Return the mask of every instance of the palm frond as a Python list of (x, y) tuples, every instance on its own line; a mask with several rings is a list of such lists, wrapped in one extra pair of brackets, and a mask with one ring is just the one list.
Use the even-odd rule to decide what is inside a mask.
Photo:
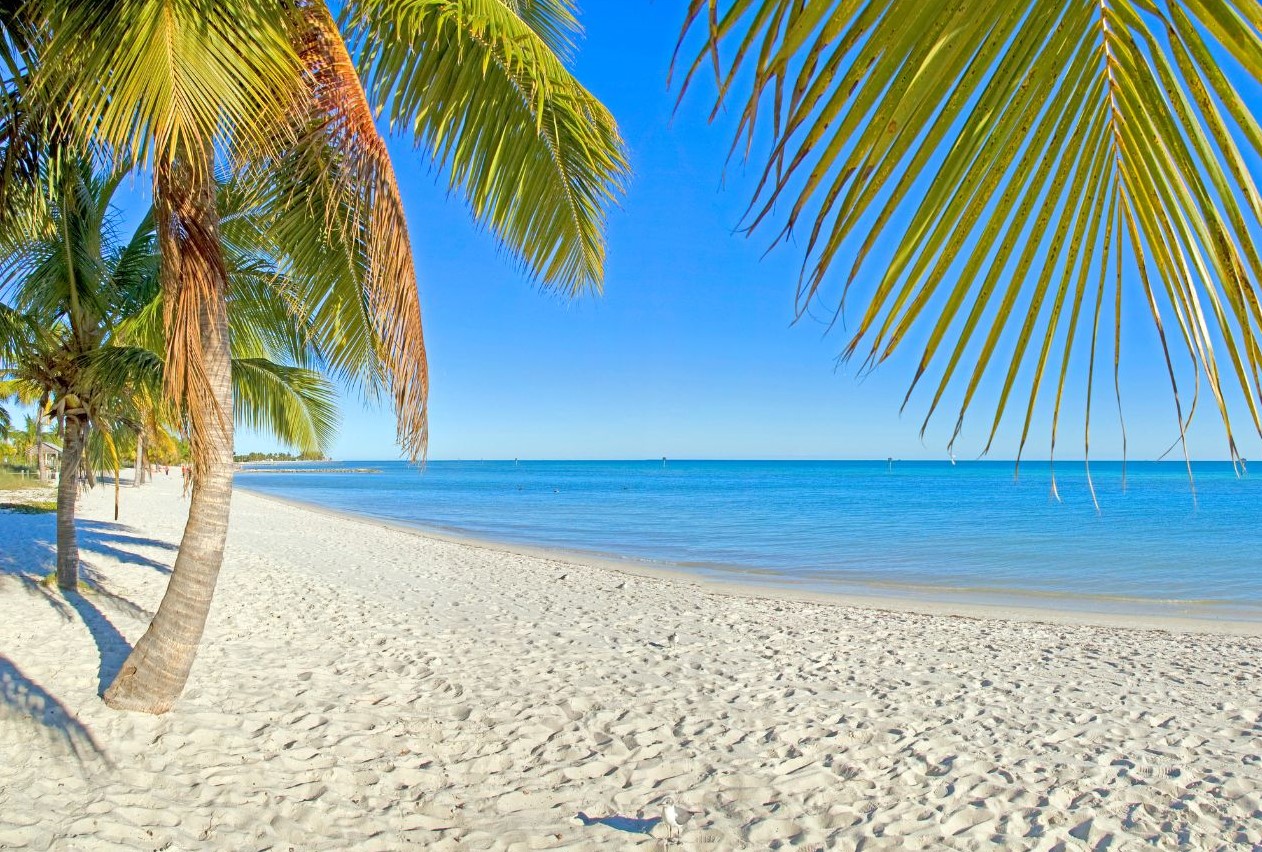
[(622, 190), (628, 171), (624, 145), (614, 120), (602, 104), (577, 81), (552, 49), (557, 40), (552, 31), (572, 14), (565, 3), (507, 3), (502, 0), (377, 0), (357, 4), (348, 16), (349, 38), (365, 75), (373, 104), (380, 106), (393, 127), (411, 134), (450, 175), (451, 186), (463, 189), (477, 221), (490, 227), (542, 283), (573, 293), (602, 284), (605, 253), (603, 234), (606, 211)]
[(32, 350), (41, 336), (38, 324), (28, 315), (0, 303), (0, 367), (9, 368), (19, 359), (21, 353)]
[(576, 41), (583, 31), (577, 16), (577, 3), (573, 0), (501, 0), (526, 26), (535, 33), (550, 50), (563, 60), (568, 61), (575, 49)]
[(152, 164), (198, 153), (214, 145), (245, 161), (285, 144), (278, 133), (301, 94), (300, 67), (289, 40), (286, 16), (279, 5), (236, 0), (114, 0), (110, 2), (65, 3), (54, 0), (27, 0), (25, 7), (33, 18), (43, 21), (51, 33), (30, 87), (41, 103), (58, 111), (60, 129), (84, 143), (102, 144), (136, 162)]
[(1230, 385), (1241, 389), (1252, 426), (1262, 433), (1262, 315), (1258, 295), (1262, 203), (1250, 165), (1262, 152), (1256, 89), (1243, 94), (1222, 69), (1229, 62), (1262, 83), (1262, 12), (1256, 4), (1217, 0), (1038, 0), (1027, 5), (991, 0), (965, 4), (920, 0), (861, 3), (842, 0), (692, 0), (680, 45), (699, 44), (685, 68), (684, 89), (714, 69), (718, 108), (731, 101), (742, 107), (734, 149), (750, 156), (758, 139), (768, 145), (745, 224), (754, 231), (780, 219), (777, 240), (803, 232), (804, 258), (798, 293), (799, 313), (824, 299), (840, 314), (858, 286), (866, 296), (843, 352), (873, 366), (885, 360), (919, 328), (926, 338), (912, 385), (934, 378), (926, 424), (951, 391), (960, 395), (954, 437), (989, 375), (1001, 375), (986, 447), (993, 441), (1012, 394), (1026, 395), (1022, 447), (1036, 402), (1054, 378), (1053, 435), (1073, 351), (1088, 354), (1088, 379), (1111, 347), (1114, 375), (1119, 371), (1123, 288), (1144, 300), (1160, 338), (1176, 403), (1176, 429), (1181, 439), (1198, 401), (1183, 394), (1173, 350), (1184, 350), (1222, 419), (1233, 458), (1236, 450), (1228, 402)]
[(47, 163), (52, 136), (47, 114), (29, 95), (31, 72), (44, 42), (46, 29), (21, 3), (4, 5), (0, 12), (0, 224), (15, 212), (20, 212), (33, 201), (28, 190)]
[(328, 448), (336, 431), (338, 421), (335, 388), (315, 371), (280, 365), (264, 359), (234, 359), (232, 366), (234, 406), (237, 422), (245, 424), (256, 430), (272, 434), (284, 443), (303, 452), (322, 452)]
[(164, 367), (162, 356), (157, 352), (138, 346), (106, 346), (85, 355), (80, 359), (86, 376), (94, 387), (106, 389), (113, 395), (153, 401), (163, 399)]
[(316, 339), (320, 340), (329, 365), (344, 378), (372, 390), (388, 385), (397, 415), (399, 442), (413, 459), (423, 455), (427, 433), (426, 407), (428, 379), (417, 284), (403, 206), (390, 159), (354, 67), (335, 24), (321, 4), (303, 8), (294, 25), (310, 88), (310, 112), (299, 116), (299, 143), (271, 172), (274, 195), (266, 202), (273, 218), (267, 230), (286, 262), (285, 275), (298, 289)]
[[(315, 371), (280, 364), (261, 358), (233, 358), (232, 369), (234, 419), (239, 423), (272, 435), (289, 446), (304, 451), (322, 451), (331, 444), (338, 422), (336, 389)], [(161, 422), (174, 421), (169, 412), (163, 412), (164, 364), (161, 354), (141, 347), (107, 346), (84, 358), (85, 370), (96, 387), (122, 395), (119, 402), (141, 401), (130, 421), (152, 422), (150, 432)], [(116, 405), (109, 410), (116, 415), (124, 406)], [(145, 410), (158, 413), (157, 419), (144, 414)]]

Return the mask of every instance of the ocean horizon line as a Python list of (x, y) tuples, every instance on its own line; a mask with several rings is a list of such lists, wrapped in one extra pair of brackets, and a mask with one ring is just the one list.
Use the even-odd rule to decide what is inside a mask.
[[(357, 462), (402, 462), (417, 464), (458, 462), (467, 463), (557, 462), (570, 463), (618, 463), (661, 462), (664, 458), (667, 462), (742, 463), (854, 463), (861, 462), (886, 463), (891, 460), (897, 463), (937, 463), (953, 465), (982, 464), (1042, 464), (1102, 463), (1155, 464), (1185, 466), (1189, 460), (1182, 459), (1120, 458), (1116, 457), (1098, 458), (1069, 457), (1050, 460), (1045, 458), (935, 458), (913, 457), (713, 457), (688, 456), (628, 457), (494, 457), (480, 458), (458, 457), (430, 458), (415, 462), (397, 457), (341, 456), (318, 460), (303, 460), (302, 463)], [(1230, 458), (1191, 458), (1191, 464), (1234, 464)], [(269, 461), (261, 460), (242, 464), (261, 464)], [(299, 462), (295, 459), (279, 461)]]

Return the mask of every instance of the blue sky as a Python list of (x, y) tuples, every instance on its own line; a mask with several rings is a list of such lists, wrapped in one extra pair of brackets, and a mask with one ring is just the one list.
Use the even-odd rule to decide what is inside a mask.
[[(922, 442), (918, 433), (925, 400), (914, 398), (905, 415), (897, 413), (918, 353), (913, 344), (865, 378), (835, 360), (845, 337), (808, 318), (794, 324), (794, 294), (801, 248), (783, 244), (764, 256), (772, 229), (747, 237), (734, 234), (754, 181), (737, 162), (723, 168), (735, 123), (730, 115), (708, 125), (709, 91), (705, 86), (690, 94), (677, 114), (665, 80), (684, 4), (628, 0), (619, 3), (587, 2), (582, 19), (588, 32), (574, 64), (580, 79), (613, 110), (629, 146), (634, 176), (621, 206), (610, 213), (608, 268), (604, 294), (567, 302), (532, 285), (489, 235), (472, 224), (465, 205), (406, 139), (392, 143), (413, 237), (432, 375), (430, 458), (938, 458), (945, 458), (954, 413), (936, 419)], [(1177, 435), (1164, 366), (1139, 306), (1129, 306), (1124, 354), (1126, 411), (1130, 456), (1149, 459), (1163, 452)], [(338, 459), (397, 458), (392, 413), (385, 407), (366, 407), (353, 397), (345, 400), (342, 430), (331, 452)], [(1107, 459), (1121, 454), (1111, 394), (1098, 400), (1091, 456)], [(1227, 450), (1213, 411), (1205, 407), (1191, 436), (1194, 457), (1223, 458)], [(963, 458), (980, 453), (994, 395), (984, 394), (955, 451)], [(1065, 405), (1058, 457), (1081, 457), (1082, 407), (1078, 401)], [(1026, 455), (1045, 458), (1051, 417), (1042, 409)], [(1017, 448), (1019, 422), (1001, 431), (990, 456), (1010, 459)], [(238, 451), (276, 449), (272, 440), (247, 433), (238, 435)], [(1241, 442), (1245, 456), (1258, 454), (1256, 439)], [(1079, 401), (1080, 382), (1066, 391)]]

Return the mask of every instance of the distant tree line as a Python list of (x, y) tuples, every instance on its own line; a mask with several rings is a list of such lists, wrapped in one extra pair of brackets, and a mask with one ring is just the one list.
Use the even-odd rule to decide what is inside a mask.
[(277, 461), (283, 462), (304, 461), (327, 461), (331, 459), (318, 452), (308, 451), (296, 455), (287, 453), (265, 453), (255, 452), (234, 455), (234, 461), (239, 463), (246, 462)]

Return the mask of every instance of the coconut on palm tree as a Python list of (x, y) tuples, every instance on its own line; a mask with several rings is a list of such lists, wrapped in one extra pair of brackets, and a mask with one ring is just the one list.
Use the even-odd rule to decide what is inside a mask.
[[(573, 78), (564, 62), (579, 31), (571, 0), (361, 0), (344, 4), (340, 26), (320, 0), (281, 4), (244, 0), (121, 0), (110, 3), (28, 0), (4, 26), (12, 85), (31, 116), (49, 116), (55, 131), (138, 160), (151, 172), (162, 268), (166, 393), (189, 424), (195, 481), (187, 525), (166, 595), (151, 624), (104, 697), (115, 708), (165, 712), (182, 691), (201, 636), (224, 551), (232, 476), (231, 351), (223, 226), (214, 190), (216, 160), (234, 173), (249, 173), (271, 212), (267, 228), (294, 281), (313, 296), (315, 328), (345, 343), (327, 363), (334, 373), (386, 392), (395, 404), (402, 447), (414, 459), (425, 452), (427, 378), (417, 287), (401, 198), (375, 115), (422, 147), (467, 197), (475, 219), (490, 228), (537, 280), (572, 294), (598, 285), (603, 271), (603, 216), (627, 170), (621, 141), (609, 112)], [(14, 47), (28, 34), (25, 66)]]
[(995, 374), (999, 396), (986, 431), (989, 449), (1013, 395), (1024, 395), (1020, 444), (1025, 447), (1037, 401), (1051, 396), (1052, 450), (1072, 359), (1086, 364), (1086, 448), (1097, 359), (1110, 362), (1120, 411), (1119, 365), (1124, 301), (1144, 305), (1157, 334), (1176, 403), (1172, 432), (1182, 442), (1198, 396), (1187, 397), (1176, 364), (1180, 348), (1222, 419), (1232, 457), (1237, 457), (1229, 400), (1234, 387), (1254, 429), (1262, 432), (1262, 252), (1262, 198), (1254, 177), (1262, 150), (1257, 84), (1262, 84), (1262, 6), (1252, 0), (1040, 0), (1030, 3), (923, 0), (692, 0), (683, 36), (685, 88), (713, 68), (718, 94), (715, 110), (731, 102), (741, 111), (736, 148), (759, 151), (760, 175), (745, 223), (755, 231), (775, 226), (778, 239), (800, 234), (805, 248), (798, 294), (799, 313), (821, 303), (836, 318), (849, 299), (856, 311), (843, 354), (874, 367), (912, 339), (921, 352), (912, 385), (933, 382), (925, 424), (941, 404), (957, 399), (953, 443), (986, 375)]

